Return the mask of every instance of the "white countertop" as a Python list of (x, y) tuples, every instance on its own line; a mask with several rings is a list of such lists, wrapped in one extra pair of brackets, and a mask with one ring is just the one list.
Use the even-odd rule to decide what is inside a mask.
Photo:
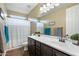
[(55, 36), (42, 35), (40, 37), (36, 36), (29, 36), (30, 38), (34, 38), (33, 39), (43, 43), (51, 47), (58, 49), (58, 50), (73, 56), (79, 56), (79, 46), (77, 46), (73, 44), (70, 42), (66, 41), (65, 43), (63, 42), (59, 42), (59, 39)]

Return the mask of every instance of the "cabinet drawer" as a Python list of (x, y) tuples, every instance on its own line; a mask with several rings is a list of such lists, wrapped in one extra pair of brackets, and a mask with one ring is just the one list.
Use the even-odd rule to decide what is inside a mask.
[(41, 55), (44, 56), (52, 56), (53, 55), (53, 51), (52, 48), (44, 44), (41, 44)]

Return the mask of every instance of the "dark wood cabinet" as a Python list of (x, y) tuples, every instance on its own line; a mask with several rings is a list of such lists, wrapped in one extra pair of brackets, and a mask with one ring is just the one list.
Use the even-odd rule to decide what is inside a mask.
[(69, 56), (69, 55), (54, 48), (42, 43), (35, 40), (29, 37), (28, 38), (28, 50), (30, 55), (33, 56)]
[(28, 49), (29, 53), (31, 56), (35, 56), (35, 40), (31, 39), (33, 38), (28, 38)]
[(41, 44), (41, 55), (44, 56), (53, 56), (53, 49), (50, 47), (44, 44)]
[(37, 41), (36, 42), (36, 56), (41, 56), (41, 43)]

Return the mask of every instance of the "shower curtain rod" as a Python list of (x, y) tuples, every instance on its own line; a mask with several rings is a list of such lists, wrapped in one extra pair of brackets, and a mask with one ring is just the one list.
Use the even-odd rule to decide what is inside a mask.
[(23, 20), (27, 20), (28, 19), (23, 19), (16, 17), (8, 16), (6, 17), (11, 18)]

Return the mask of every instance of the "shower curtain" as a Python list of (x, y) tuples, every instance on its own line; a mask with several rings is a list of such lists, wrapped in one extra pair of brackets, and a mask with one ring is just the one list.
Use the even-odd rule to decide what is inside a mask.
[(4, 23), (6, 24), (8, 24), (4, 26), (4, 30), (5, 38), (6, 45), (6, 49), (10, 49), (14, 48), (21, 47), (24, 42), (27, 42), (28, 38), (28, 37), (30, 34), (30, 22), (26, 20), (22, 20), (10, 18), (8, 18), (8, 20)]

